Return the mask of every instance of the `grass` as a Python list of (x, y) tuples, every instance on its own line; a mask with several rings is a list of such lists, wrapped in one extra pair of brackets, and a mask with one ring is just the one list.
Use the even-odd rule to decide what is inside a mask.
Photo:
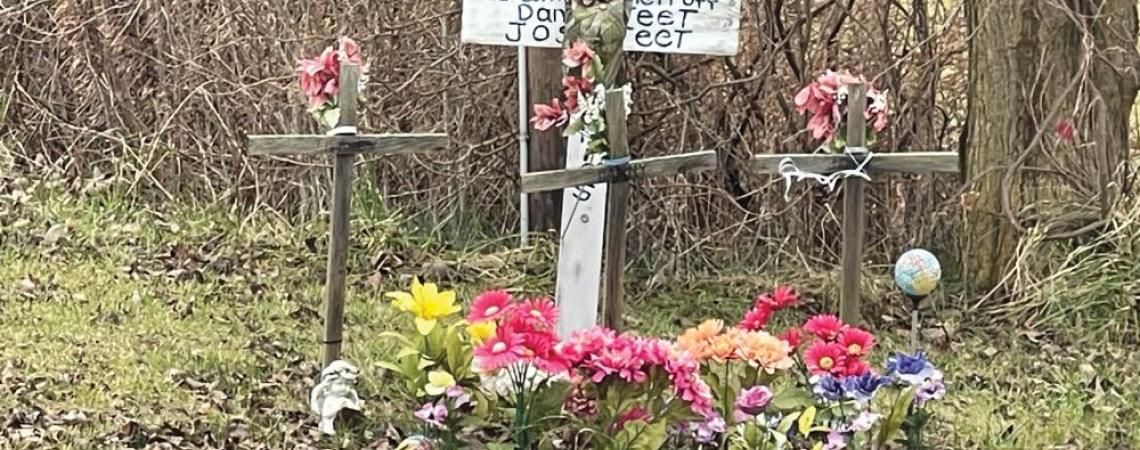
[[(514, 239), (468, 239), (451, 244), (436, 230), (410, 225), (378, 204), (359, 209), (353, 224), (345, 353), (365, 371), (361, 389), (367, 401), (367, 422), (358, 432), (332, 440), (319, 438), (305, 402), (317, 368), (324, 255), (322, 219), (297, 224), (267, 213), (240, 218), (224, 208), (167, 206), (159, 210), (136, 206), (107, 190), (82, 193), (58, 183), (39, 183), (0, 190), (0, 393), (0, 448), (382, 448), (391, 430), (382, 424), (409, 406), (393, 402), (376, 362), (392, 348), (374, 336), (398, 322), (380, 297), (384, 290), (403, 287), (411, 274), (422, 274), (458, 289), (462, 298), (491, 285), (514, 285), (534, 294), (552, 291), (553, 247), (545, 244), (528, 251), (513, 250)], [(960, 312), (961, 319), (930, 336), (935, 360), (946, 368), (952, 395), (938, 407), (937, 449), (1140, 449), (1140, 362), (1126, 340), (1082, 338), (1078, 329), (1052, 339), (1033, 330), (995, 329)], [(741, 270), (734, 274), (678, 274), (666, 284), (630, 279), (632, 326), (645, 333), (673, 333), (705, 316), (736, 317), (757, 289), (775, 282), (770, 275)], [(877, 332), (893, 345), (906, 342), (903, 323), (876, 318)]]

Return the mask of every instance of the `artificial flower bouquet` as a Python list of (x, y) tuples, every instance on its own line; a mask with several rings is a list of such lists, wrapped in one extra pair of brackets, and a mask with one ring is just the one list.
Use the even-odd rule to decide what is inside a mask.
[(846, 146), (847, 130), (847, 112), (848, 84), (861, 83), (867, 86), (866, 93), (867, 99), (864, 115), (868, 122), (865, 140), (868, 146), (872, 145), (889, 124), (889, 114), (887, 98), (887, 92), (876, 89), (874, 85), (862, 77), (853, 75), (848, 72), (836, 72), (828, 70), (814, 81), (800, 90), (794, 99), (798, 112), (811, 114), (807, 126), (814, 139), (822, 142), (823, 146), (835, 152), (843, 152)]
[(760, 296), (738, 324), (730, 328), (717, 320), (707, 320), (672, 340), (618, 333), (601, 327), (580, 330), (562, 339), (554, 333), (558, 313), (553, 301), (543, 298), (519, 300), (506, 291), (490, 290), (471, 299), (464, 317), (453, 293), (416, 280), (408, 292), (389, 293), (395, 307), (411, 318), (404, 333), (384, 333), (401, 347), (395, 359), (382, 365), (403, 380), (414, 413), (407, 419), (416, 432), (400, 448), (437, 449), (484, 448), (500, 450), (559, 449), (795, 449), (810, 450), (923, 448), (922, 429), (930, 417), (927, 406), (945, 393), (941, 374), (923, 355), (890, 354), (881, 373), (870, 368), (876, 341), (872, 334), (823, 314), (775, 336), (764, 330), (773, 314), (796, 305), (799, 296), (788, 287)]
[[(310, 114), (324, 127), (332, 129), (339, 125), (340, 111), (337, 98), (340, 88), (340, 66), (343, 60), (357, 64), (363, 64), (360, 48), (357, 43), (350, 38), (342, 37), (333, 45), (325, 48), (320, 55), (314, 57), (298, 59), (296, 70), (301, 88), (308, 101)], [(362, 90), (365, 79), (362, 75), (358, 89)]]
[[(587, 154), (604, 154), (608, 152), (607, 131), (605, 109), (605, 99), (607, 87), (599, 77), (605, 73), (605, 66), (601, 58), (582, 41), (577, 41), (563, 51), (563, 64), (568, 71), (577, 71), (581, 75), (567, 75), (563, 77), (563, 101), (555, 98), (549, 103), (534, 104), (534, 112), (531, 122), (536, 130), (545, 131), (555, 127), (565, 127), (564, 136), (569, 137), (579, 133), (585, 133)], [(627, 85), (621, 89), (626, 91), (626, 111), (627, 115), (632, 98), (630, 87)]]
[[(772, 368), (787, 369), (785, 376), (774, 379), (770, 385), (743, 385), (728, 417), (728, 406), (722, 410), (736, 428), (728, 427), (717, 448), (742, 449), (794, 449), (833, 450), (886, 449), (897, 443), (909, 450), (924, 449), (922, 431), (931, 415), (926, 409), (930, 401), (940, 398), (946, 393), (941, 374), (920, 351), (913, 355), (893, 353), (886, 358), (884, 371), (880, 373), (872, 369), (869, 360), (876, 345), (876, 338), (865, 330), (846, 324), (833, 315), (815, 315), (798, 328), (790, 328), (779, 336), (790, 350), (788, 357), (795, 361), (767, 367), (750, 362), (753, 368), (745, 378), (771, 372)], [(790, 289), (780, 288), (772, 295), (761, 295), (737, 326), (738, 330), (762, 329), (773, 313), (794, 304), (798, 298)], [(745, 354), (747, 346), (743, 340), (736, 342), (737, 354)], [(895, 441), (901, 429), (905, 436)], [(726, 388), (726, 396), (735, 391)]]

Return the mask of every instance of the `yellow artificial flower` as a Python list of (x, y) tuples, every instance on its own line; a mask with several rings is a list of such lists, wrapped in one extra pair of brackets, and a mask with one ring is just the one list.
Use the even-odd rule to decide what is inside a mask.
[(423, 390), (429, 395), (434, 396), (442, 395), (449, 388), (456, 385), (456, 380), (452, 375), (445, 371), (433, 371), (428, 373), (428, 383)]
[(396, 308), (413, 314), (417, 330), (422, 335), (428, 335), (435, 327), (438, 319), (460, 312), (461, 307), (455, 304), (456, 296), (455, 291), (446, 291), (440, 292), (436, 284), (430, 283), (421, 284), (418, 279), (414, 277), (411, 288), (411, 292), (391, 292), (384, 294), (388, 297), (393, 299), (393, 303)]
[(471, 336), (473, 343), (477, 345), (480, 344), (495, 334), (497, 330), (497, 327), (495, 321), (482, 321), (471, 324), (467, 327), (467, 333)]

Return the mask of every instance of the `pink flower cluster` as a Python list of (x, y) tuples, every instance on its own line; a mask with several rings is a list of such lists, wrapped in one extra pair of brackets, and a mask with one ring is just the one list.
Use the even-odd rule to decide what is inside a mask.
[(340, 62), (344, 60), (358, 64), (362, 63), (361, 53), (358, 45), (351, 38), (341, 37), (334, 46), (327, 47), (319, 56), (298, 60), (296, 69), (301, 87), (309, 102), (310, 106), (315, 107), (335, 99), (339, 89)]
[(803, 331), (812, 334), (817, 339), (804, 353), (804, 359), (812, 375), (829, 374), (837, 378), (863, 375), (869, 372), (871, 367), (862, 359), (869, 354), (876, 342), (872, 334), (859, 328), (844, 324), (841, 320), (832, 315), (818, 315), (809, 319), (803, 326)]
[(671, 342), (659, 339), (642, 338), (624, 334), (620, 335), (611, 330), (595, 326), (591, 328), (573, 333), (568, 339), (557, 346), (556, 351), (569, 366), (571, 377), (599, 384), (608, 378), (631, 383), (644, 382), (654, 368), (661, 368), (668, 376), (676, 397), (686, 402), (694, 412), (703, 416), (713, 414), (711, 390), (699, 376), (700, 364), (688, 354), (677, 350)]
[(475, 298), (468, 315), (468, 321), (472, 323), (494, 321), (496, 325), (495, 334), (474, 349), (475, 363), (482, 371), (492, 372), (522, 362), (532, 363), (540, 370), (549, 373), (557, 373), (566, 371), (567, 364), (554, 349), (558, 339), (553, 330), (557, 319), (557, 309), (552, 300), (544, 298), (516, 302), (510, 294), (503, 291), (488, 291)]
[(579, 77), (570, 75), (565, 76), (562, 81), (564, 101), (555, 98), (548, 104), (535, 104), (533, 117), (531, 119), (532, 124), (536, 130), (545, 131), (557, 126), (562, 126), (569, 122), (571, 115), (579, 111), (579, 95), (590, 92), (594, 83), (594, 79), (590, 74), (590, 68), (597, 56), (584, 42), (578, 41), (563, 51), (563, 64), (569, 68), (582, 68), (583, 76)]
[(862, 83), (867, 85), (867, 105), (864, 114), (876, 133), (882, 132), (889, 125), (889, 114), (886, 93), (878, 90), (862, 77), (857, 77), (847, 72), (836, 72), (829, 70), (798, 92), (795, 98), (796, 109), (801, 113), (810, 112), (811, 116), (807, 126), (815, 139), (829, 141), (833, 139), (838, 128), (846, 119), (847, 85), (853, 83)]
[(749, 331), (758, 331), (764, 329), (768, 321), (773, 314), (778, 311), (794, 305), (798, 301), (799, 296), (791, 287), (785, 286), (781, 286), (776, 288), (772, 294), (761, 294), (755, 300), (754, 305), (745, 315), (737, 327)]

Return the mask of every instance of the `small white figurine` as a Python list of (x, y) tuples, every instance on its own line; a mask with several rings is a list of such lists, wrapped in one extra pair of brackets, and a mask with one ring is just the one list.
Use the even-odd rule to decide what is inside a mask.
[(312, 390), (310, 396), (310, 409), (320, 417), (320, 432), (329, 435), (335, 434), (333, 424), (340, 411), (347, 408), (357, 411), (362, 411), (363, 403), (354, 387), (359, 371), (354, 365), (342, 360), (338, 360), (333, 362), (321, 372), (321, 380)]

